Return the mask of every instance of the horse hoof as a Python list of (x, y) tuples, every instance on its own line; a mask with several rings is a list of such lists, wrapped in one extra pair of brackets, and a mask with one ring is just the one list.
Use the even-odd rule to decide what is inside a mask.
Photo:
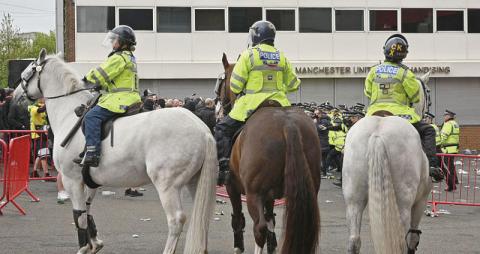
[(83, 247), (78, 250), (77, 254), (92, 254), (92, 252), (88, 245), (87, 245)]
[(234, 252), (232, 253), (237, 254), (242, 254), (242, 253), (241, 249), (237, 248), (234, 248)]
[(93, 240), (92, 238), (92, 243), (93, 247), (92, 252), (94, 254), (99, 252), (104, 246), (104, 244), (102, 240)]

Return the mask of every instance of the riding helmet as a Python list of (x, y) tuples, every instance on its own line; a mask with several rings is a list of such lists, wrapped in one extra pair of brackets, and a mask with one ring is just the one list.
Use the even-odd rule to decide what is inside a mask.
[(383, 48), (384, 50), (385, 59), (388, 61), (395, 62), (400, 62), (407, 56), (408, 52), (408, 47), (409, 47), (407, 39), (402, 35), (400, 34), (394, 34), (387, 39)]
[(249, 33), (249, 38), (250, 44), (251, 46), (255, 46), (261, 43), (268, 42), (272, 44), (274, 43), (276, 33), (276, 29), (274, 25), (269, 21), (265, 21), (261, 20), (263, 21), (258, 21), (253, 24), (250, 28)]

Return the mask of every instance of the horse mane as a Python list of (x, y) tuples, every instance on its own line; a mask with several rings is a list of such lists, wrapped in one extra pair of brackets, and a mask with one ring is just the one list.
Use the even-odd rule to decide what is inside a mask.
[(69, 92), (84, 88), (84, 83), (80, 80), (79, 76), (73, 68), (68, 65), (61, 59), (58, 56), (55, 55), (48, 57), (48, 64), (44, 65), (44, 70), (48, 71), (58, 82), (62, 83), (67, 90)]

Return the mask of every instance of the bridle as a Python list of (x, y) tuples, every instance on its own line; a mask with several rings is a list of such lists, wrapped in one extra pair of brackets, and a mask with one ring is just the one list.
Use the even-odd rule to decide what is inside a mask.
[[(214, 92), (215, 92), (216, 96), (216, 100), (219, 101), (224, 111), (224, 112), (229, 113), (232, 108), (232, 101), (229, 99), (226, 87), (226, 72), (222, 72), (224, 73), (220, 73), (217, 79)], [(223, 99), (221, 95), (222, 91), (222, 85), (223, 87)]]
[[(33, 101), (40, 99), (31, 97), (28, 93), (28, 88), (29, 82), (33, 77), (35, 73), (38, 73), (37, 82), (37, 87), (39, 91), (43, 94), (40, 83), (41, 83), (41, 74), (46, 64), (48, 63), (49, 59), (46, 59), (39, 63), (38, 59), (31, 62), (24, 70), (21, 74), (20, 79), (14, 83), (19, 83), (22, 88), (24, 93), (28, 100)], [(43, 98), (48, 99), (55, 99), (67, 96), (83, 91), (87, 90), (91, 90), (91, 88), (87, 87), (60, 95), (56, 96), (43, 96)]]

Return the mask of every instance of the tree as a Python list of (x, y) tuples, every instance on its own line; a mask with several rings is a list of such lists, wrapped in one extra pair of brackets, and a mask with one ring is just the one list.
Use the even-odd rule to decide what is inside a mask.
[(10, 14), (4, 14), (0, 26), (0, 87), (6, 87), (8, 82), (8, 61), (12, 59), (37, 58), (39, 53), (42, 48), (46, 49), (48, 53), (55, 53), (56, 51), (55, 33), (51, 30), (49, 34), (41, 33), (35, 33), (33, 41), (28, 40), (21, 37), (20, 30), (14, 26), (13, 19)]
[(7, 87), (8, 71), (8, 59), (16, 58), (14, 56), (25, 54), (25, 46), (22, 40), (19, 36), (19, 29), (15, 27), (14, 28), (13, 19), (10, 14), (4, 14), (2, 21), (0, 25), (0, 87)]

